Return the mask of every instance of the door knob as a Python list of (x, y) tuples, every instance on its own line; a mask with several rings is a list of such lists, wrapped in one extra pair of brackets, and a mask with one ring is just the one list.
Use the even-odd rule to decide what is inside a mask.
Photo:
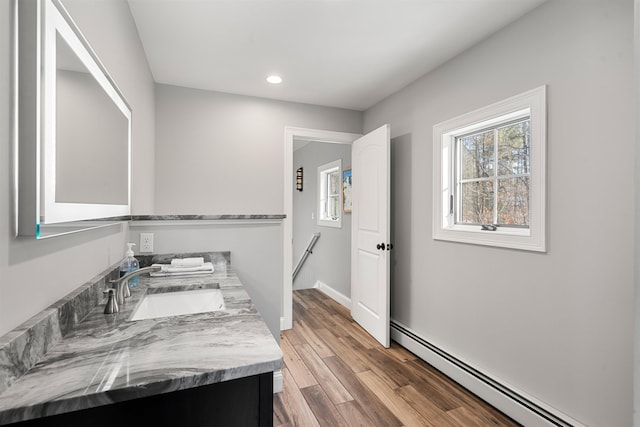
[(389, 251), (393, 249), (393, 244), (391, 243), (390, 242), (387, 246), (387, 250), (389, 250)]
[(380, 250), (385, 250), (386, 246), (385, 243), (379, 243), (381, 244), (377, 244), (377, 249)]

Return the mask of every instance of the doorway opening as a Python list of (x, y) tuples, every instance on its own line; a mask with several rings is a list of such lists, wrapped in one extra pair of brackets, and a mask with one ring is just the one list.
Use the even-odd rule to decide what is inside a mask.
[[(344, 237), (344, 232), (331, 232), (330, 227), (314, 226), (317, 221), (317, 180), (308, 177), (317, 178), (317, 168), (311, 160), (308, 167), (304, 168), (305, 181), (315, 183), (308, 185), (304, 184), (302, 193), (295, 196), (303, 195), (307, 188), (306, 197), (300, 197), (296, 202), (298, 212), (298, 216), (306, 215), (306, 221), (300, 221), (296, 224), (297, 232), (294, 237), (294, 193), (297, 193), (294, 182), (294, 177), (299, 166), (294, 163), (294, 147), (299, 146), (301, 151), (305, 149), (305, 145), (309, 145), (306, 155), (310, 158), (319, 153), (323, 156), (341, 156), (341, 152), (350, 151), (352, 143), (362, 135), (357, 134), (301, 128), (287, 127), (285, 131), (285, 158), (284, 201), (286, 218), (283, 223), (283, 275), (284, 279), (282, 309), (281, 329), (290, 329), (292, 325), (292, 301), (293, 281), (292, 276), (294, 257), (299, 257), (301, 253), (294, 253), (294, 246), (298, 251), (305, 246), (312, 234), (311, 229), (320, 229), (321, 235), (320, 239), (324, 238), (329, 248), (332, 242), (340, 242)], [(331, 258), (336, 253), (329, 253), (322, 262), (331, 262)], [(350, 243), (350, 228), (347, 239)], [(350, 244), (345, 253), (349, 254)], [(308, 282), (300, 286), (309, 286)], [(308, 235), (303, 234), (306, 229)], [(345, 162), (343, 168), (347, 166)], [(348, 157), (350, 162), (350, 153)]]
[(346, 209), (343, 199), (344, 188), (343, 176), (351, 170), (351, 144), (342, 144), (294, 139), (293, 152), (293, 161), (296, 172), (302, 171), (302, 186), (293, 192), (292, 226), (293, 224), (292, 247), (294, 269), (292, 290), (318, 288), (343, 304), (350, 308), (351, 209)]

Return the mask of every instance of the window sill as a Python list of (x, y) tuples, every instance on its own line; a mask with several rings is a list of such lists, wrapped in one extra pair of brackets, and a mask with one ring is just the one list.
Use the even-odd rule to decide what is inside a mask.
[(516, 230), (507, 230), (485, 231), (478, 228), (471, 229), (470, 227), (456, 227), (454, 228), (438, 228), (433, 230), (433, 238), (436, 240), (448, 241), (488, 246), (540, 252), (546, 252), (544, 237), (532, 233), (530, 229)]
[(340, 220), (333, 221), (331, 220), (324, 220), (320, 219), (316, 222), (318, 226), (322, 226), (336, 228), (342, 228), (342, 221)]

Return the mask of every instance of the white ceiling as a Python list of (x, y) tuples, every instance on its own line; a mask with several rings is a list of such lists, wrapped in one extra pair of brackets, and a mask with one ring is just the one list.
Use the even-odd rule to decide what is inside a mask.
[[(547, 0), (128, 0), (155, 80), (159, 83), (304, 103), (361, 110), (365, 110), (531, 10)], [(264, 82), (269, 74), (281, 75), (285, 82), (275, 86)]]

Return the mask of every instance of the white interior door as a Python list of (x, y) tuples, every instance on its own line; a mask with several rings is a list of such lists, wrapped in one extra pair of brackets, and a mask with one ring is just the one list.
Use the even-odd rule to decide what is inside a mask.
[(353, 196), (352, 225), (352, 251), (351, 310), (353, 319), (357, 322), (384, 346), (389, 347), (390, 341), (390, 205), (390, 125), (385, 125), (354, 141), (352, 151)]

